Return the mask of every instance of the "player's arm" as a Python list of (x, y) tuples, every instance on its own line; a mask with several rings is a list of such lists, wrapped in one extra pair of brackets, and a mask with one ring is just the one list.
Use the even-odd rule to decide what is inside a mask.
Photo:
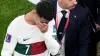
[(42, 23), (38, 21), (36, 23), (37, 26), (43, 34), (43, 38), (45, 39), (45, 43), (47, 48), (52, 55), (56, 55), (58, 53), (60, 46), (58, 42), (53, 38), (55, 37), (52, 37), (52, 26), (54, 25), (50, 24), (48, 27), (48, 24)]
[(13, 29), (9, 28), (7, 31), (6, 35), (3, 46), (1, 53), (1, 56), (12, 56), (14, 50), (17, 43), (17, 39), (15, 35), (14, 34)]
[(44, 32), (45, 43), (47, 47), (47, 48), (52, 55), (56, 55), (58, 53), (60, 46), (58, 42), (53, 38), (55, 37), (52, 37), (52, 31), (49, 29), (45, 34)]

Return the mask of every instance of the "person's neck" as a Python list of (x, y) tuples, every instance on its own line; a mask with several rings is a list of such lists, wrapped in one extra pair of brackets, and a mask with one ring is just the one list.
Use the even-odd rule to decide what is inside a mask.
[(35, 22), (33, 21), (34, 17), (33, 19), (33, 14), (30, 12), (25, 15), (25, 19), (26, 23), (33, 25), (35, 25)]

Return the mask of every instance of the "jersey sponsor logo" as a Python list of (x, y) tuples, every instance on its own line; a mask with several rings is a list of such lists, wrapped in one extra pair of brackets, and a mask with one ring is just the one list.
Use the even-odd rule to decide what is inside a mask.
[(11, 42), (11, 38), (12, 36), (11, 35), (7, 33), (6, 38), (6, 42), (10, 43)]
[(26, 38), (28, 39), (23, 39), (23, 41), (26, 41), (31, 38)]

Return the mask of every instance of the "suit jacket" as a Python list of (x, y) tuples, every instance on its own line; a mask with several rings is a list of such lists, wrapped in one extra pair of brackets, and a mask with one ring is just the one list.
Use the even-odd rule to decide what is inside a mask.
[[(83, 5), (81, 6), (85, 5), (89, 8), (94, 19), (94, 21), (100, 25), (100, 0), (78, 0), (78, 4)], [(98, 10), (97, 11), (97, 9), (98, 9)]]
[[(100, 25), (100, 0), (78, 0), (78, 4), (82, 5), (83, 7), (83, 5), (87, 6), (91, 13), (93, 17), (93, 18), (90, 18), (93, 22), (93, 19), (94, 19), (95, 22)], [(97, 52), (97, 45), (96, 45), (100, 40), (100, 30), (99, 32), (98, 29), (96, 33), (91, 32), (91, 37), (89, 49), (89, 56), (96, 56)], [(97, 9), (98, 9), (98, 10), (97, 11)]]
[[(72, 10), (70, 12), (70, 18), (68, 28), (66, 29), (65, 40), (65, 56), (88, 56), (88, 46), (89, 40), (90, 28), (89, 19), (88, 15), (89, 15), (88, 9), (82, 7), (78, 5), (76, 5), (76, 7)], [(55, 19), (56, 17), (56, 10), (57, 6), (56, 8), (57, 2), (56, 0), (50, 0), (50, 2), (54, 5), (55, 11)], [(59, 40), (59, 37), (58, 38)]]

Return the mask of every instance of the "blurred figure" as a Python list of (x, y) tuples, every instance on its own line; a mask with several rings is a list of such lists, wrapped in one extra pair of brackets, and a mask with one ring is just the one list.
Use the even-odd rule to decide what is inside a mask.
[(78, 4), (80, 4), (82, 6), (86, 5), (84, 6), (87, 7), (89, 9), (92, 16), (91, 16), (90, 20), (93, 20), (91, 22), (92, 26), (92, 30), (93, 30), (91, 34), (91, 40), (90, 45), (89, 49), (90, 47), (89, 51), (90, 55), (88, 56), (96, 56), (97, 52), (97, 44), (100, 40), (100, 0), (78, 0)]

